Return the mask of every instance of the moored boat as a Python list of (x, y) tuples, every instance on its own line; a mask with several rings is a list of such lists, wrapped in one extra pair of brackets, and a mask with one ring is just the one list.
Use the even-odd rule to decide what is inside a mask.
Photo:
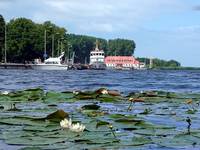
[(62, 52), (62, 54), (58, 57), (51, 57), (45, 60), (44, 59), (44, 63), (38, 62), (40, 61), (35, 62), (35, 64), (31, 65), (31, 68), (37, 70), (68, 70), (68, 65), (63, 63), (62, 64), (62, 59), (64, 55), (64, 52)]

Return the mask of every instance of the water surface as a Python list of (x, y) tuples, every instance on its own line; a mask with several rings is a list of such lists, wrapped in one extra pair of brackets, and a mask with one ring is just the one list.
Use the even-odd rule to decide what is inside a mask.
[(46, 90), (60, 91), (73, 90), (92, 90), (97, 89), (101, 87), (105, 87), (111, 89), (115, 89), (125, 93), (128, 93), (133, 91), (150, 90), (160, 90), (178, 92), (200, 92), (200, 71), (196, 70), (195, 71), (183, 70), (179, 71), (175, 70), (141, 70), (123, 71), (101, 70), (80, 70), (58, 71), (49, 71), (27, 70), (0, 70), (0, 91), (11, 90), (18, 90), (37, 87), (40, 87)]

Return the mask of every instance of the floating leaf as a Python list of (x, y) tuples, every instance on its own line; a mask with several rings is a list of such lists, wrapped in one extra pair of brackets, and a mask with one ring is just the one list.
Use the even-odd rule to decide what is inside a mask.
[(35, 137), (22, 137), (18, 138), (14, 138), (5, 140), (5, 141), (7, 144), (18, 145), (25, 145), (34, 146), (43, 145), (47, 145), (57, 143), (63, 142), (67, 140), (66, 138), (51, 138)]
[(110, 123), (105, 121), (98, 121), (96, 125), (96, 129), (97, 128), (101, 126), (104, 126), (107, 125), (105, 126), (110, 125)]
[(149, 138), (143, 137), (136, 137), (136, 136), (132, 138), (132, 144), (130, 145), (137, 146), (153, 143), (151, 142), (153, 141)]
[(81, 107), (83, 110), (97, 110), (101, 107), (100, 106), (95, 104), (91, 104), (89, 105), (85, 105)]
[(64, 119), (66, 118), (70, 118), (69, 117), (68, 113), (67, 113), (62, 110), (56, 110), (58, 111), (51, 113), (53, 114), (49, 114), (47, 117), (43, 118), (51, 121), (59, 122)]

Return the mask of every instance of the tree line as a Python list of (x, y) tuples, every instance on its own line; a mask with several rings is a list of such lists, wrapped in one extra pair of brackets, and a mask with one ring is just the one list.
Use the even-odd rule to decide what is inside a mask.
[(58, 26), (49, 21), (47, 21), (41, 24), (33, 22), (32, 20), (24, 18), (11, 19), (7, 24), (1, 14), (0, 16), (0, 62), (3, 62), (4, 58), (5, 44), (5, 30), (6, 32), (7, 62), (23, 63), (27, 61), (32, 61), (36, 58), (44, 59), (44, 49), (46, 49), (47, 57), (53, 56), (57, 56), (62, 52), (60, 51), (65, 51), (66, 58), (72, 57), (72, 54), (75, 53), (75, 63), (82, 63), (89, 62), (89, 57), (90, 51), (95, 48), (95, 42), (97, 38), (100, 44), (100, 49), (104, 50), (106, 55), (114, 55), (129, 56), (133, 55), (136, 45), (133, 40), (123, 39), (114, 39), (108, 40), (100, 38), (90, 36), (82, 35), (68, 34), (67, 29)]
[[(153, 60), (152, 58), (153, 66), (151, 67), (156, 68), (174, 68), (181, 67), (181, 65), (178, 61), (174, 60), (169, 60), (169, 61), (156, 58), (154, 58)], [(141, 58), (137, 58), (137, 60), (141, 61), (139, 62), (143, 62), (145, 63), (147, 68), (150, 66), (150, 59), (148, 58), (144, 58), (145, 57)]]

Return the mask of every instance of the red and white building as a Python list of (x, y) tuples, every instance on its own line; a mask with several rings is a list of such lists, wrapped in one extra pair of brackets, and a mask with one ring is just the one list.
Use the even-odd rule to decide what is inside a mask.
[(104, 61), (105, 65), (106, 63), (107, 68), (120, 69), (139, 69), (140, 67), (140, 62), (137, 60), (132, 56), (107, 56)]

